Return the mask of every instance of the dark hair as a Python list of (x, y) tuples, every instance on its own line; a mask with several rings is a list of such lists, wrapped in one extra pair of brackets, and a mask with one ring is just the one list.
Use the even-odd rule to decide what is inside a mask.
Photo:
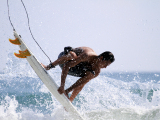
[(71, 51), (73, 51), (73, 48), (69, 46), (68, 46), (64, 48), (64, 53), (67, 54)]
[(101, 58), (99, 57), (103, 56), (103, 60), (107, 60), (106, 61), (110, 60), (111, 62), (111, 63), (115, 61), (114, 55), (112, 53), (108, 51), (104, 52), (97, 57)]

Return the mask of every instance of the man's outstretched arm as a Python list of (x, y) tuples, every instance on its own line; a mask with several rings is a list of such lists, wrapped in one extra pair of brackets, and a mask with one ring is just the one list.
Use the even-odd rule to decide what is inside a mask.
[(95, 76), (90, 72), (88, 71), (85, 76), (81, 78), (78, 80), (77, 81), (77, 82), (72, 85), (72, 86), (65, 90), (66, 94), (67, 94), (73, 90), (72, 94), (69, 99), (70, 99), (71, 103), (74, 99), (82, 89), (86, 83), (87, 83), (92, 79), (96, 77), (97, 76)]

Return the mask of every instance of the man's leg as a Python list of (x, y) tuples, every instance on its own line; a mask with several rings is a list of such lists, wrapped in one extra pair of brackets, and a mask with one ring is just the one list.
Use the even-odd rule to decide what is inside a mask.
[(77, 58), (77, 56), (74, 52), (70, 51), (67, 55), (64, 55), (62, 56), (52, 63), (53, 66), (60, 65), (58, 64), (63, 64), (70, 60), (73, 60)]
[[(74, 52), (70, 51), (68, 54), (64, 55), (63, 55), (57, 59), (57, 60), (52, 63), (52, 66), (56, 66), (57, 65), (66, 63), (68, 61), (73, 60), (77, 58), (77, 56)], [(51, 69), (49, 67), (44, 65), (41, 63), (42, 66), (47, 70)]]
[[(69, 100), (72, 102), (74, 99), (82, 89), (84, 86), (85, 85), (81, 86), (80, 86), (74, 89), (71, 96), (70, 96)], [(68, 94), (67, 91), (66, 94)]]

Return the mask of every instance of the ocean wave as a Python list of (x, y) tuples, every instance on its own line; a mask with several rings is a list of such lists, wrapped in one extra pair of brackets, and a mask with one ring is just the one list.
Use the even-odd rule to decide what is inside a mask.
[[(158, 78), (154, 82), (155, 77), (155, 73), (149, 73), (149, 76), (154, 76), (153, 78), (148, 76), (148, 74), (143, 74), (143, 80), (129, 78), (127, 79), (128, 74), (123, 74), (125, 77), (117, 77), (123, 73), (117, 73), (112, 74), (112, 76), (107, 73), (101, 73), (98, 77), (94, 79), (87, 83), (83, 89), (78, 95), (73, 102), (73, 104), (78, 110), (86, 119), (93, 120), (142, 120), (159, 120), (156, 118), (160, 118), (160, 84)], [(0, 119), (4, 120), (12, 118), (14, 120), (26, 120), (33, 119), (38, 120), (49, 119), (60, 120), (65, 118), (70, 120), (72, 117), (68, 115), (58, 101), (53, 97), (49, 91), (44, 85), (42, 81), (40, 80), (26, 60), (20, 60), (14, 57), (13, 54), (9, 53), (5, 71), (0, 74), (0, 102), (0, 110), (2, 114), (0, 115)], [(53, 77), (53, 78), (58, 85), (60, 84), (61, 69), (57, 67), (47, 72)], [(78, 78), (78, 77), (67, 76), (66, 83), (66, 88), (73, 84)], [(134, 74), (129, 76), (135, 76), (138, 73), (131, 73)], [(155, 78), (159, 77), (157, 73)], [(140, 79), (140, 72), (138, 75)], [(59, 114), (63, 112), (63, 115)]]

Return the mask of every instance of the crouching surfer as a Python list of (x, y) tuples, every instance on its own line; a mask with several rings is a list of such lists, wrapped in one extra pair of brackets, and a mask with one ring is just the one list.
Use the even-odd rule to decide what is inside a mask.
[[(57, 60), (53, 62), (46, 66), (42, 64), (42, 66), (47, 70), (51, 70), (49, 69), (53, 68), (58, 65), (60, 66), (62, 70), (61, 79), (61, 84), (59, 88), (58, 87), (58, 91), (60, 94), (64, 93), (72, 103), (73, 99), (74, 101), (74, 99), (82, 89), (86, 83), (87, 83), (92, 79), (98, 76), (99, 75), (102, 68), (106, 68), (108, 66), (112, 63), (113, 63), (115, 59), (113, 54), (111, 52), (107, 51), (103, 52), (102, 54), (98, 55), (92, 49), (88, 47), (81, 47), (75, 48), (69, 47), (65, 47), (63, 52), (60, 53)], [(64, 90), (65, 84), (65, 82), (67, 75), (71, 75), (73, 76), (80, 77), (75, 83), (68, 88), (69, 89)], [(69, 91), (70, 92), (73, 91), (70, 97), (68, 95)]]

